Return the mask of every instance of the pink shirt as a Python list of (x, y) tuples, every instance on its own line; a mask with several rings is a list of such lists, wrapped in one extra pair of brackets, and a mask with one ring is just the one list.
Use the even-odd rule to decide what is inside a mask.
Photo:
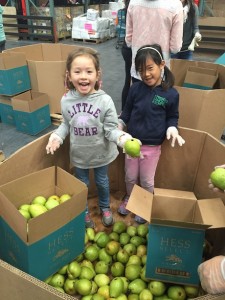
[(169, 68), (170, 52), (177, 53), (181, 49), (183, 33), (183, 8), (180, 0), (130, 0), (127, 13), (126, 26), (126, 42), (128, 47), (132, 47), (132, 56), (133, 62), (131, 70), (131, 76), (138, 78), (134, 66), (134, 60), (137, 51), (142, 45), (158, 43), (161, 47), (166, 64)]

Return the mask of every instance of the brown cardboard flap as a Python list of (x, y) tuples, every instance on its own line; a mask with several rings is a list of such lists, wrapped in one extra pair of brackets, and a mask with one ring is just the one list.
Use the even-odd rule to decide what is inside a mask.
[(44, 106), (49, 104), (48, 98), (49, 100), (49, 98), (47, 94), (34, 91), (31, 90), (24, 93), (19, 94), (19, 95), (12, 98), (12, 105), (14, 110), (26, 112), (32, 112)]
[(225, 226), (225, 207), (221, 199), (219, 198), (216, 198), (212, 199), (204, 199), (197, 201), (197, 204), (199, 208), (201, 215), (202, 220), (204, 224), (209, 224), (213, 225), (209, 228), (224, 228)]
[(179, 126), (205, 131), (209, 133), (218, 139), (220, 139), (222, 133), (225, 126), (225, 89), (208, 90), (192, 89), (176, 86), (177, 91), (178, 91), (180, 96), (179, 107)]
[(2, 52), (4, 53), (0, 53), (0, 69), (5, 70), (20, 67), (26, 65), (27, 65), (26, 58), (24, 54), (22, 53), (6, 53)]
[(194, 211), (196, 202), (196, 196), (191, 192), (182, 191), (165, 189), (155, 189), (154, 193), (154, 197), (152, 213), (151, 217), (155, 219), (155, 218), (163, 220), (170, 220), (180, 222), (178, 221), (185, 222), (193, 222)]
[(184, 81), (184, 86), (195, 88), (204, 89), (204, 88), (208, 89), (213, 88), (218, 78), (218, 73), (216, 70), (205, 68), (193, 66), (192, 66), (188, 68), (187, 71)]
[(137, 215), (142, 217), (143, 218), (148, 221), (150, 221), (150, 215), (151, 217), (153, 198), (153, 194), (141, 188), (140, 186), (136, 185), (135, 185), (133, 189), (127, 205), (127, 209), (131, 211)]

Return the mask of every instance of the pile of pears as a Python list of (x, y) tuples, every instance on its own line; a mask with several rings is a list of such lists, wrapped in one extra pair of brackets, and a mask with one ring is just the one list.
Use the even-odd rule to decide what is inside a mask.
[(68, 264), (64, 266), (54, 274), (46, 279), (45, 282), (63, 293), (71, 295), (82, 300), (185, 300), (195, 298), (200, 295), (198, 287), (169, 284), (159, 281), (146, 279), (145, 275), (147, 252), (147, 246), (148, 224), (141, 224), (136, 226), (127, 224), (121, 220), (114, 223), (110, 234), (103, 231), (96, 232), (93, 228), (87, 228), (85, 234), (85, 251)]
[(32, 218), (34, 218), (48, 211), (70, 199), (71, 199), (71, 195), (69, 194), (63, 194), (60, 196), (56, 195), (52, 195), (47, 198), (41, 195), (37, 196), (32, 199), (31, 203), (27, 204), (22, 204), (18, 209), (18, 210), (27, 220), (27, 221)]

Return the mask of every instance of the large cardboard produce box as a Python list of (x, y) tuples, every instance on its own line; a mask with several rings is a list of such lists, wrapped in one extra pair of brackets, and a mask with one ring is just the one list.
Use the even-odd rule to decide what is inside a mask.
[[(69, 300), (78, 300), (78, 298), (62, 293), (58, 291), (54, 288), (41, 281), (14, 267), (1, 260), (0, 261), (0, 273), (1, 279), (0, 283), (1, 295), (2, 299), (13, 300), (47, 300), (45, 299), (52, 300), (56, 300), (60, 299)], [(224, 300), (224, 295), (206, 295), (194, 299), (196, 300)]]
[(127, 206), (129, 210), (147, 220), (149, 224), (148, 243), (146, 269), (146, 277), (153, 280), (158, 280), (173, 283), (188, 285), (199, 285), (199, 277), (197, 271), (198, 266), (202, 262), (203, 252), (203, 247), (205, 239), (205, 230), (212, 225), (215, 228), (225, 228), (225, 206), (220, 198), (199, 200), (198, 201), (193, 192), (162, 189), (154, 189), (154, 195), (144, 190), (136, 185), (133, 190)]
[[(86, 206), (87, 192), (87, 187), (72, 175), (60, 168), (52, 166), (52, 167), (38, 171), (10, 182), (0, 187), (0, 246), (0, 258), (20, 269), (39, 279), (43, 280), (57, 271), (63, 266), (71, 261), (84, 251), (84, 242), (85, 224), (84, 219)], [(52, 195), (61, 195), (68, 192), (73, 198), (40, 215), (27, 221), (20, 213), (17, 209), (23, 204), (30, 203), (34, 197), (41, 195), (48, 197)]]
[(12, 105), (14, 112), (14, 116), (17, 130), (26, 133), (33, 135), (37, 134), (51, 125), (51, 122), (49, 105), (48, 94), (38, 92), (31, 90), (24, 93), (22, 93), (12, 98)]
[(29, 73), (26, 58), (24, 54), (20, 53), (0, 53), (0, 94), (10, 96), (23, 92), (30, 89), (31, 87)]
[[(195, 129), (208, 132), (218, 139), (220, 139), (225, 125), (225, 121), (224, 117), (225, 113), (225, 66), (223, 65), (206, 62), (192, 61), (172, 59), (171, 62), (171, 69), (175, 77), (175, 86), (180, 95), (179, 114), (180, 114), (179, 121), (179, 126)], [(200, 74), (204, 73), (204, 76), (195, 72), (195, 76), (190, 77), (190, 69), (192, 74), (194, 69), (202, 70)], [(194, 88), (194, 84), (199, 87), (199, 85), (203, 86), (205, 82), (205, 89)], [(189, 81), (189, 87), (184, 87), (186, 79), (186, 85), (187, 83), (187, 77)], [(214, 87), (210, 91), (206, 87), (210, 85)], [(205, 81), (203, 81), (203, 77), (206, 77)], [(215, 81), (218, 76), (218, 79)]]
[(77, 47), (77, 46), (62, 44), (41, 43), (37, 44), (13, 48), (6, 50), (7, 53), (21, 53), (25, 54), (29, 70), (31, 82), (31, 87), (33, 90), (48, 94), (49, 98), (50, 106), (50, 110), (51, 114), (61, 113), (60, 101), (65, 91), (64, 80), (65, 82), (65, 70), (66, 60), (69, 53)]
[(13, 109), (12, 104), (12, 97), (8, 96), (0, 95), (0, 118), (2, 122), (3, 123), (11, 125), (15, 125), (15, 118)]

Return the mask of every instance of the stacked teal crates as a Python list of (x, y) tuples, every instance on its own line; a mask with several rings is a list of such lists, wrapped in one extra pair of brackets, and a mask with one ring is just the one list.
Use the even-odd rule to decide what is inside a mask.
[[(51, 125), (50, 111), (48, 97), (46, 94), (37, 93), (31, 90), (31, 85), (28, 67), (25, 54), (21, 53), (8, 53), (4, 52), (0, 54), (0, 116), (3, 123), (16, 126), (17, 130), (28, 134), (35, 135)], [(42, 101), (37, 102), (40, 97)], [(37, 97), (34, 100), (33, 96)]]

